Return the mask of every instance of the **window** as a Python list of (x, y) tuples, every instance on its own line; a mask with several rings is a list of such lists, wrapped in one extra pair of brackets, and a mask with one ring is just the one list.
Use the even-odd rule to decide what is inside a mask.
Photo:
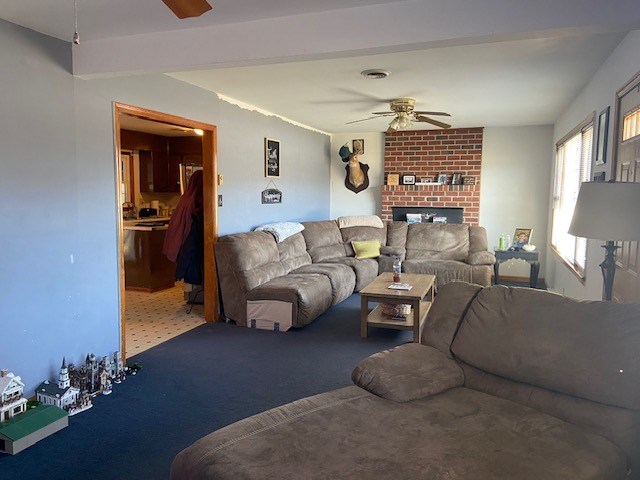
[(629, 113), (624, 116), (623, 125), (623, 136), (622, 140), (625, 141), (637, 136), (640, 135), (640, 109), (636, 109), (636, 110)]
[(552, 235), (552, 247), (556, 253), (581, 279), (585, 278), (587, 239), (575, 237), (567, 233), (574, 211), (581, 182), (588, 181), (590, 177), (593, 146), (593, 121), (595, 117), (591, 116), (575, 129), (557, 144), (556, 159), (556, 168), (554, 181)]

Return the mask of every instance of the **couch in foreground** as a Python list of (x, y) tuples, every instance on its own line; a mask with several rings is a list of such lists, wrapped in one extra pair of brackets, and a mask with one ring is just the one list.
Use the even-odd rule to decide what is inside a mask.
[(237, 422), (199, 440), (176, 456), (172, 466), (171, 480), (234, 479), (362, 479), (567, 480), (640, 479), (640, 306), (599, 302), (580, 302), (547, 292), (498, 286), (485, 288), (465, 283), (451, 283), (442, 287), (431, 310), (421, 344), (408, 344), (372, 356), (359, 363), (351, 376), (356, 385), (306, 398)]
[[(464, 281), (490, 286), (492, 266), (495, 261), (493, 254), (487, 251), (487, 236), (484, 228), (464, 225), (408, 224), (404, 222), (389, 222), (384, 224), (378, 219), (380, 228), (369, 226), (342, 226), (339, 220), (306, 222), (303, 231), (278, 244), (271, 233), (259, 231), (228, 235), (218, 239), (215, 248), (216, 259), (225, 316), (240, 325), (247, 325), (249, 321), (282, 322), (279, 328), (300, 327), (311, 322), (330, 307), (340, 302), (370, 283), (380, 272), (391, 271), (394, 258), (398, 255), (403, 261), (403, 270), (409, 273), (435, 274), (438, 286), (454, 281)], [(380, 258), (355, 258), (352, 241), (379, 240), (381, 247)], [(346, 220), (342, 225), (350, 225)]]

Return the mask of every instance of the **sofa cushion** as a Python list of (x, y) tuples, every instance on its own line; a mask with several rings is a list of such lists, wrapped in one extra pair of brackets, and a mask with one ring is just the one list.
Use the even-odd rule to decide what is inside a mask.
[(311, 257), (314, 263), (318, 263), (323, 262), (328, 259), (346, 257), (347, 254), (341, 233), (335, 221), (318, 221), (314, 222), (303, 222), (305, 229), (302, 233), (306, 243), (307, 250)]
[(352, 227), (366, 227), (383, 228), (383, 223), (380, 217), (376, 215), (353, 215), (349, 216), (342, 216), (337, 218), (336, 222), (339, 228), (342, 229)]
[(464, 371), (465, 387), (480, 391), (522, 404), (588, 430), (606, 438), (619, 447), (626, 453), (629, 465), (633, 474), (630, 479), (638, 480), (640, 476), (640, 411), (610, 406), (584, 399), (574, 397), (493, 375), (466, 364), (457, 360)]
[(202, 438), (177, 456), (171, 468), (171, 480), (216, 478), (220, 479), (307, 478), (381, 479), (550, 480), (625, 480), (627, 469), (623, 453), (608, 440), (560, 420), (515, 403), (465, 388), (455, 388), (443, 393), (407, 403), (398, 404), (373, 395), (357, 387), (349, 387), (300, 400), (240, 421)]
[(317, 274), (324, 275), (329, 279), (332, 290), (332, 305), (339, 303), (347, 298), (353, 293), (355, 288), (356, 278), (354, 271), (349, 266), (337, 263), (317, 263), (304, 266), (294, 271), (295, 274)]
[(308, 324), (330, 307), (332, 303), (332, 288), (329, 280), (326, 275), (312, 274), (290, 274), (273, 279), (263, 284), (247, 293), (247, 300), (275, 300), (292, 303), (293, 309), (293, 326), (298, 327)]
[(464, 376), (461, 368), (454, 360), (447, 358), (445, 354), (434, 348), (414, 343), (411, 343), (377, 353), (360, 362), (352, 372), (352, 381), (358, 386), (380, 397), (397, 402), (405, 402), (437, 394), (463, 385)]
[(387, 230), (387, 245), (395, 247), (406, 247), (407, 235), (408, 230), (408, 226), (407, 222), (398, 221), (386, 222)]
[(436, 284), (438, 287), (447, 283), (456, 281), (473, 282), (472, 271), (472, 267), (465, 263), (452, 260), (437, 260), (421, 259), (419, 260), (405, 260), (402, 264), (402, 270), (407, 273), (428, 274), (436, 276)]
[(496, 375), (566, 394), (614, 406), (640, 410), (640, 310), (637, 305), (627, 305), (610, 302), (578, 301), (547, 292), (530, 289), (496, 286), (483, 289), (471, 304), (452, 345), (454, 354), (468, 364)]
[(289, 237), (282, 242), (277, 244), (280, 261), (286, 273), (288, 273), (302, 266), (311, 264), (311, 258), (306, 249), (306, 244), (303, 236), (300, 232), (294, 235)]
[(385, 226), (384, 228), (366, 227), (349, 227), (341, 229), (341, 233), (347, 254), (347, 256), (354, 256), (355, 254), (352, 246), (352, 242), (357, 241), (371, 241), (378, 240), (381, 246), (386, 245), (387, 235)]
[(353, 257), (345, 257), (341, 258), (336, 258), (327, 260), (328, 263), (338, 263), (346, 265), (352, 268), (356, 276), (355, 292), (359, 291), (373, 281), (378, 276), (378, 262), (374, 259), (357, 259)]
[(482, 290), (480, 286), (462, 282), (453, 282), (440, 287), (426, 318), (426, 323), (421, 340), (422, 344), (433, 347), (441, 351), (449, 358), (453, 358), (451, 351), (451, 345), (459, 326), (476, 295)]
[(407, 251), (406, 260), (425, 259), (452, 260), (463, 261), (468, 257), (469, 251), (469, 227), (465, 225), (455, 224), (414, 223), (408, 226), (406, 246)]

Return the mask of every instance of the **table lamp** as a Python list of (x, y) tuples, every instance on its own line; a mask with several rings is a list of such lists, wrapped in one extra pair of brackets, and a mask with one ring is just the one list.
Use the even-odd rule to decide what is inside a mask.
[(567, 232), (573, 236), (606, 241), (603, 247), (606, 251), (605, 260), (600, 264), (604, 281), (605, 300), (611, 300), (616, 266), (615, 259), (615, 252), (619, 247), (613, 242), (620, 241), (640, 241), (640, 183), (609, 181), (611, 182), (583, 182), (580, 188), (571, 224)]

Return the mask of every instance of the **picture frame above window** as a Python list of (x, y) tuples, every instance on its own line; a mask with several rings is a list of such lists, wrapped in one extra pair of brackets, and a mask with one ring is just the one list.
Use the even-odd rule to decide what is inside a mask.
[(608, 139), (609, 113), (610, 111), (610, 106), (608, 106), (603, 110), (601, 111), (598, 117), (598, 125), (596, 143), (596, 156), (595, 165), (602, 165), (606, 164), (606, 160)]
[(416, 175), (412, 174), (403, 174), (401, 178), (401, 184), (404, 185), (415, 185), (416, 181)]
[(280, 141), (272, 138), (264, 138), (264, 165), (265, 177), (270, 178), (279, 178), (281, 175)]

